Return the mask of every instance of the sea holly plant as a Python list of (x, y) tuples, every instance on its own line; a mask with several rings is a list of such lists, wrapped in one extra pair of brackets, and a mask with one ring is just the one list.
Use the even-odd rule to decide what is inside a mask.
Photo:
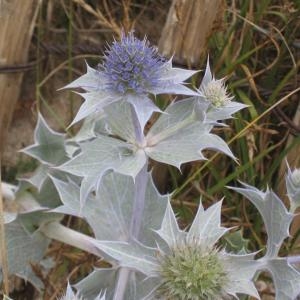
[[(265, 249), (252, 253), (243, 248), (238, 251), (222, 246), (221, 240), (232, 229), (221, 226), (221, 209), (223, 200), (205, 208), (201, 200), (193, 222), (187, 229), (180, 227), (170, 201), (171, 195), (160, 195), (152, 179), (150, 160), (174, 166), (179, 169), (183, 163), (205, 159), (205, 150), (210, 149), (236, 159), (225, 141), (212, 132), (213, 126), (226, 126), (223, 121), (247, 106), (232, 99), (227, 90), (224, 79), (214, 79), (208, 62), (202, 82), (198, 89), (193, 90), (184, 82), (196, 72), (172, 67), (172, 60), (165, 60), (146, 39), (140, 40), (131, 33), (122, 35), (120, 41), (114, 40), (105, 53), (102, 63), (95, 69), (87, 65), (88, 72), (64, 88), (77, 89), (84, 101), (71, 125), (83, 120), (83, 126), (76, 135), (71, 137), (52, 131), (40, 114), (35, 132), (35, 143), (22, 151), (39, 160), (40, 166), (31, 178), (21, 180), (18, 188), (5, 186), (7, 206), (5, 217), (9, 259), (9, 271), (31, 282), (42, 292), (42, 283), (30, 268), (30, 264), (43, 264), (46, 273), (50, 266), (43, 260), (46, 249), (52, 239), (72, 245), (107, 261), (111, 267), (96, 268), (88, 276), (68, 287), (62, 299), (110, 300), (171, 299), (202, 300), (260, 298), (254, 282), (260, 272), (267, 271), (272, 275), (277, 300), (294, 300), (300, 292), (300, 274), (293, 264), (299, 262), (299, 257), (278, 257), (283, 242), (289, 235), (289, 229), (295, 209), (299, 206), (300, 182), (299, 170), (289, 170), (286, 181), (291, 207), (289, 212), (279, 198), (272, 190), (261, 191), (249, 185), (232, 189), (246, 197), (257, 208), (263, 219), (268, 237)], [(64, 215), (76, 216), (85, 220), (94, 233), (90, 236), (63, 226), (60, 222)], [(155, 96), (164, 93), (179, 95), (184, 99), (171, 102), (164, 111), (155, 105)], [(146, 126), (153, 114), (157, 117)], [(16, 249), (25, 249), (21, 256)]]

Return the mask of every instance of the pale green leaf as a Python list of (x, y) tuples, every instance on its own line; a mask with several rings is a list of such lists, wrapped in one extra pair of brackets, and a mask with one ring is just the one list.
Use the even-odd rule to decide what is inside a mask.
[(52, 130), (47, 124), (41, 115), (39, 113), (37, 125), (34, 134), (34, 139), (35, 143), (32, 145), (22, 150), (25, 153), (35, 158), (41, 162), (41, 163), (46, 164), (51, 166), (55, 166), (60, 164), (66, 161), (68, 157), (67, 156), (65, 148), (65, 136)]
[(156, 249), (147, 247), (137, 242), (118, 242), (102, 241), (96, 240), (94, 243), (96, 247), (118, 261), (120, 266), (129, 268), (135, 270), (139, 271), (148, 276), (154, 276), (159, 267), (158, 262), (156, 258)]
[(221, 211), (222, 201), (219, 201), (205, 210), (204, 209), (201, 202), (200, 203), (196, 216), (187, 234), (187, 239), (191, 241), (191, 243), (194, 241), (208, 248), (212, 248), (216, 243), (229, 229), (225, 228), (221, 226)]
[[(18, 220), (16, 220), (13, 222), (5, 225), (8, 258), (9, 274), (14, 274), (31, 282), (36, 288), (40, 289), (43, 287), (43, 283), (41, 281), (34, 273), (31, 268), (31, 264), (37, 264), (43, 259), (46, 250), (50, 241), (43, 235), (36, 231), (34, 234), (28, 234), (24, 228)], [(0, 274), (0, 282), (1, 280), (1, 272)]]
[(249, 185), (243, 184), (246, 188), (230, 188), (236, 191), (248, 198), (256, 207), (261, 215), (265, 224), (266, 229), (268, 236), (266, 257), (272, 258), (277, 256), (280, 248), (282, 244), (283, 240), (289, 236), (289, 229), (293, 216), (291, 213), (289, 213), (283, 203), (274, 192), (268, 189), (265, 193)]
[(134, 178), (146, 163), (146, 154), (141, 150), (135, 150), (129, 144), (117, 139), (105, 136), (98, 136), (95, 140), (81, 144), (81, 153), (63, 165), (59, 167), (59, 169), (74, 175), (84, 177), (81, 187), (81, 200), (83, 204), (90, 191), (95, 188), (100, 181), (104, 173), (110, 170), (114, 170), (123, 174), (132, 176)]
[(184, 238), (185, 234), (186, 233), (180, 230), (173, 210), (170, 203), (168, 202), (165, 212), (165, 213), (161, 226), (160, 230), (156, 230), (157, 234), (167, 243), (169, 247), (175, 246)]
[(225, 253), (223, 253), (224, 256), (222, 260), (224, 266), (228, 277), (228, 282), (225, 287), (225, 291), (229, 294), (235, 296), (240, 293), (243, 294), (250, 295), (260, 300), (260, 297), (256, 288), (253, 282), (253, 278), (261, 266), (261, 262), (254, 260), (254, 254), (240, 255), (236, 255)]
[(281, 300), (292, 300), (296, 299), (296, 297), (300, 295), (300, 273), (294, 268), (289, 264), (285, 258), (279, 258), (275, 259), (268, 259), (265, 267), (269, 270), (272, 275), (275, 287), (276, 293), (276, 299)]

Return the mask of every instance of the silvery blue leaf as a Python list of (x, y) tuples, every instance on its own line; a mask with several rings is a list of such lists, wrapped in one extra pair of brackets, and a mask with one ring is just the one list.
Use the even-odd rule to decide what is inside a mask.
[(211, 81), (212, 81), (213, 77), (210, 67), (209, 58), (208, 56), (207, 61), (207, 62), (204, 76), (201, 83), (200, 90), (201, 88), (201, 86), (206, 85)]
[(295, 268), (288, 264), (286, 258), (275, 258), (273, 259), (267, 259), (265, 267), (269, 270), (272, 275), (275, 287), (276, 293), (276, 299), (281, 300), (295, 300), (300, 294), (300, 274)]
[(243, 184), (245, 188), (230, 188), (236, 191), (248, 198), (256, 207), (261, 215), (265, 224), (266, 229), (268, 236), (266, 257), (272, 258), (277, 256), (280, 248), (282, 244), (283, 240), (289, 236), (289, 229), (291, 222), (293, 218), (293, 214), (289, 213), (283, 203), (274, 192), (268, 189), (265, 193), (249, 185)]
[(170, 94), (170, 93), (186, 95), (191, 96), (195, 96), (199, 95), (197, 92), (190, 89), (183, 85), (184, 81), (199, 71), (188, 70), (177, 68), (172, 68), (172, 61), (171, 59), (162, 66), (160, 74), (161, 78), (159, 83), (160, 84), (153, 88), (149, 91), (155, 95), (160, 94)]
[(168, 245), (170, 247), (177, 245), (179, 242), (185, 238), (186, 234), (184, 231), (180, 230), (178, 225), (177, 222), (176, 217), (172, 208), (170, 202), (168, 202), (165, 212), (165, 213), (161, 226), (159, 230), (156, 230), (156, 232)]
[(227, 145), (220, 137), (210, 133), (212, 126), (199, 120), (197, 109), (197, 100), (193, 98), (176, 102), (171, 104), (159, 118), (149, 131), (146, 137), (147, 143), (145, 150), (148, 156), (157, 161), (173, 165), (180, 169), (181, 164), (184, 163), (197, 160), (204, 159), (201, 151), (208, 148), (223, 152), (234, 159), (234, 157)]
[(45, 165), (55, 166), (62, 163), (68, 159), (65, 149), (65, 136), (52, 130), (47, 124), (41, 115), (39, 113), (37, 125), (35, 129), (34, 135), (34, 139), (35, 143), (21, 151), (35, 158)]
[(254, 260), (254, 254), (240, 255), (235, 255), (222, 252), (224, 256), (223, 263), (225, 267), (227, 274), (229, 280), (225, 288), (226, 292), (231, 295), (237, 297), (237, 294), (241, 293), (243, 294), (250, 295), (258, 299), (260, 299), (258, 292), (252, 280), (256, 273), (261, 266), (261, 262)]
[(96, 247), (111, 257), (119, 262), (120, 267), (130, 268), (130, 269), (139, 271), (148, 276), (154, 276), (155, 273), (159, 266), (156, 257), (156, 249), (147, 247), (137, 242), (132, 241), (130, 242), (115, 242), (95, 240), (94, 244)]
[(179, 130), (170, 136), (160, 139), (159, 135), (155, 136), (150, 139), (147, 136), (148, 146), (145, 151), (150, 158), (157, 161), (175, 166), (179, 168), (183, 163), (205, 159), (202, 153), (203, 150), (210, 149), (223, 152), (230, 157), (234, 158), (233, 154), (225, 142), (221, 138), (216, 135), (209, 133), (211, 126), (209, 125), (205, 125), (200, 122), (195, 122)]
[(142, 130), (143, 131), (146, 124), (149, 119), (153, 113), (154, 112), (161, 112), (161, 110), (155, 105), (151, 99), (150, 99), (145, 95), (132, 95), (130, 94), (126, 96), (126, 101), (133, 105), (134, 108)]
[(108, 240), (112, 241), (127, 240), (129, 236), (130, 217), (132, 212), (133, 186), (133, 180), (128, 176), (123, 176), (114, 172), (110, 172), (104, 176), (96, 192), (96, 196), (90, 195), (85, 204), (82, 210), (80, 206), (80, 191), (79, 186), (72, 182), (65, 182), (52, 178), (61, 197), (61, 199), (64, 205), (54, 210), (55, 211), (82, 217), (87, 221), (93, 230), (96, 238), (100, 240)]
[[(95, 131), (97, 128), (98, 132), (103, 134), (108, 132), (105, 129), (106, 123), (104, 119), (105, 115), (103, 111), (101, 111), (101, 112), (93, 114), (84, 119), (82, 126), (81, 126), (79, 131), (77, 132), (75, 136), (67, 140), (67, 142), (72, 142), (79, 143), (96, 137), (96, 133)], [(71, 157), (74, 155), (68, 155)]]
[(164, 195), (164, 196), (160, 195), (156, 188), (152, 179), (150, 173), (148, 177), (148, 182), (145, 195), (145, 203), (143, 216), (143, 220), (140, 231), (139, 240), (145, 245), (151, 247), (155, 247), (156, 243), (154, 235), (154, 231), (158, 230), (161, 226), (167, 206), (169, 202), (169, 196)]
[(84, 177), (81, 188), (81, 201), (83, 206), (86, 198), (91, 190), (95, 188), (100, 181), (104, 173), (110, 170), (114, 170), (123, 174), (132, 176), (134, 178), (141, 169), (146, 164), (146, 156), (142, 150), (135, 151), (129, 144), (117, 139), (105, 136), (98, 136), (95, 140), (81, 144), (81, 153), (63, 165), (58, 169), (74, 175)]
[(167, 61), (164, 66), (163, 65), (161, 76), (162, 74), (162, 80), (167, 81), (172, 81), (175, 83), (182, 83), (195, 74), (199, 72), (198, 70), (192, 70), (177, 68), (173, 68), (172, 65), (172, 61), (171, 59)]
[(93, 272), (76, 284), (74, 286), (79, 293), (83, 296), (85, 300), (94, 300), (101, 291), (106, 291), (106, 295), (107, 299), (112, 299), (115, 283), (116, 282), (118, 269), (116, 268), (95, 268)]
[(164, 94), (173, 94), (191, 96), (199, 96), (199, 92), (194, 91), (191, 89), (181, 84), (175, 83), (168, 81), (162, 81), (158, 87), (151, 89), (151, 93), (155, 94), (153, 95)]
[(215, 244), (229, 229), (221, 226), (221, 211), (222, 201), (219, 201), (205, 210), (204, 209), (201, 202), (200, 202), (198, 210), (193, 222), (187, 234), (187, 239), (192, 242), (196, 240), (200, 245), (204, 245), (209, 248), (212, 248)]
[(157, 120), (150, 129), (147, 135), (147, 139), (151, 139), (155, 136), (159, 136), (160, 140), (164, 137), (168, 137), (175, 133), (178, 130), (184, 128), (189, 125), (193, 123), (196, 119), (194, 113), (195, 107), (197, 104), (197, 98), (189, 98), (183, 100), (171, 103), (165, 110), (164, 112)]
[(117, 135), (124, 140), (133, 144), (136, 142), (135, 128), (133, 123), (132, 116), (132, 108), (131, 104), (126, 101), (121, 101), (107, 106), (104, 110), (106, 114), (107, 118), (107, 122), (113, 134)]
[(69, 84), (62, 88), (62, 89), (66, 89), (81, 88), (87, 91), (92, 91), (101, 90), (103, 87), (105, 83), (105, 79), (102, 73), (92, 68), (86, 63), (87, 70), (86, 74), (83, 75)]
[[(113, 299), (113, 295), (115, 290), (115, 285), (117, 278), (119, 269), (111, 268), (104, 269), (102, 268), (96, 268), (93, 272), (74, 286), (78, 290), (85, 300), (95, 300), (95, 298), (101, 291), (105, 290), (106, 299)], [(129, 276), (128, 285), (124, 297), (125, 300), (140, 299), (140, 300), (153, 299), (151, 296), (157, 287), (160, 283), (157, 278), (147, 277), (139, 272), (131, 272)]]
[[(118, 174), (114, 172), (110, 172), (103, 177), (95, 196), (90, 195), (85, 204), (84, 208), (80, 210), (80, 194), (79, 196), (80, 187), (73, 182), (66, 182), (53, 178), (53, 181), (60, 195), (63, 205), (52, 211), (83, 217), (89, 224), (93, 230), (97, 239), (101, 240), (120, 241), (124, 241), (129, 239), (130, 218), (132, 214), (134, 193), (134, 183), (131, 177)], [(140, 240), (148, 246), (154, 246), (156, 245), (152, 230), (158, 229), (161, 223), (167, 202), (168, 197), (160, 195), (156, 190), (149, 173), (146, 194), (145, 206), (143, 216), (143, 223), (140, 232)]]
[[(31, 235), (27, 233), (19, 221), (17, 219), (13, 222), (5, 225), (8, 260), (9, 274), (14, 274), (32, 283), (37, 289), (41, 289), (43, 285), (42, 281), (35, 275), (31, 268), (31, 264), (36, 264), (40, 262), (44, 256), (50, 240), (43, 235), (37, 232)], [(2, 278), (2, 274), (0, 272), (0, 282)]]
[[(225, 120), (228, 119), (233, 118), (232, 114), (233, 114), (244, 108), (248, 107), (249, 106), (238, 102), (231, 101), (226, 104), (226, 106), (220, 107), (209, 106), (209, 107), (206, 112), (206, 121), (209, 122), (213, 122), (221, 120)], [(200, 98), (199, 97), (199, 101), (201, 101)], [(201, 100), (203, 101), (205, 101), (205, 100)]]
[(31, 184), (38, 189), (39, 191), (47, 178), (50, 172), (50, 169), (48, 165), (44, 164), (40, 164), (33, 174), (30, 178), (23, 178), (23, 179)]
[(102, 90), (100, 91), (94, 91), (83, 93), (77, 93), (80, 95), (84, 98), (85, 102), (81, 105), (74, 119), (70, 125), (71, 126), (87, 117), (92, 115), (101, 113), (104, 107), (112, 103), (120, 100), (122, 98), (119, 96), (117, 97), (106, 91)]

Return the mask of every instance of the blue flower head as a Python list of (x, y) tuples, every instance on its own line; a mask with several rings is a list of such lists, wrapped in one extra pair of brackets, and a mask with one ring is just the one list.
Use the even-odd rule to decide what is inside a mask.
[(65, 88), (81, 88), (86, 92), (81, 94), (85, 100), (80, 108), (76, 116), (71, 125), (91, 115), (95, 115), (105, 109), (105, 107), (115, 102), (124, 101), (131, 103), (137, 114), (142, 129), (154, 111), (160, 111), (149, 97), (149, 94), (157, 95), (160, 94), (176, 94), (192, 96), (199, 96), (199, 92), (190, 89), (183, 84), (185, 80), (197, 72), (197, 71), (173, 68), (171, 60), (166, 60), (159, 55), (157, 49), (151, 46), (145, 37), (143, 40), (137, 39), (132, 32), (126, 35), (123, 32), (120, 41), (115, 41), (106, 49), (103, 62), (99, 65), (98, 69), (94, 69), (87, 65), (87, 73), (66, 86)]
[(103, 71), (107, 81), (106, 86), (107, 90), (112, 90), (123, 94), (130, 92), (141, 94), (151, 91), (151, 89), (158, 87), (162, 71), (162, 67), (165, 61), (158, 53), (156, 47), (151, 47), (146, 38), (142, 40), (137, 39), (133, 34), (133, 32), (131, 32), (126, 36), (123, 32), (120, 41), (115, 40), (111, 46), (106, 51), (106, 55), (104, 56)]

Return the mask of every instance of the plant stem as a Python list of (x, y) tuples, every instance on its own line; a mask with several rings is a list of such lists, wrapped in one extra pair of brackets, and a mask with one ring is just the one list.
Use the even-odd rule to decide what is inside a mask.
[(286, 258), (288, 262), (288, 263), (293, 264), (300, 264), (300, 255), (295, 255), (297, 256), (289, 256)]
[(95, 245), (95, 239), (84, 234), (80, 233), (62, 225), (55, 221), (54, 222), (50, 222), (40, 227), (40, 231), (46, 236), (51, 239), (54, 239), (59, 241), (70, 245), (85, 251), (93, 254), (99, 257), (105, 256)]
[(125, 291), (126, 291), (127, 284), (131, 270), (129, 268), (123, 267), (119, 269), (118, 273), (118, 277), (113, 298), (113, 300), (119, 300), (123, 299)]
[[(148, 166), (148, 161), (147, 161), (136, 177), (134, 182), (135, 186), (134, 202), (132, 214), (129, 231), (129, 239), (134, 241), (138, 239), (143, 218), (143, 214), (144, 210), (146, 189), (148, 180), (147, 168)], [(128, 280), (130, 275), (130, 269), (126, 268), (120, 268), (114, 295), (113, 300), (120, 300), (124, 299), (124, 295), (126, 291), (127, 285)], [(143, 131), (139, 122), (135, 109), (131, 106), (133, 122), (135, 130), (136, 140), (137, 144), (143, 145), (144, 140), (144, 136)]]

